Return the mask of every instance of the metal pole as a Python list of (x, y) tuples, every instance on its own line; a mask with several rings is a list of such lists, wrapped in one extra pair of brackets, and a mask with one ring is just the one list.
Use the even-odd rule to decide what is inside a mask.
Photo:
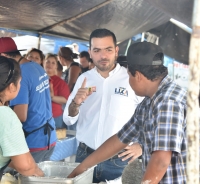
[(192, 34), (192, 29), (186, 25), (172, 18), (171, 17), (170, 22), (171, 22), (182, 29), (190, 34)]
[(132, 39), (129, 39), (125, 52), (125, 57), (127, 54), (127, 52), (130, 45), (131, 45)]
[(144, 42), (145, 36), (145, 32), (142, 32), (141, 42)]
[(38, 49), (40, 49), (41, 41), (41, 39), (42, 35), (40, 34), (38, 38)]
[(199, 108), (198, 97), (199, 93), (200, 75), (200, 0), (194, 0), (193, 15), (192, 29), (193, 29), (192, 35), (191, 35), (189, 60), (190, 78), (187, 100), (187, 138), (188, 142), (187, 153), (187, 184), (199, 184)]

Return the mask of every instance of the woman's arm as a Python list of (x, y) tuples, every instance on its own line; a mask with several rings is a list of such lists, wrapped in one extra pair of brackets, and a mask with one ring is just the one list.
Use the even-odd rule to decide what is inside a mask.
[(65, 97), (61, 96), (52, 96), (51, 98), (52, 102), (54, 102), (62, 105), (65, 104), (66, 104), (67, 100)]
[(50, 83), (50, 90), (51, 98), (52, 102), (57, 103), (61, 105), (66, 104), (69, 94), (69, 89), (67, 84), (61, 79), (59, 79), (63, 81), (61, 83), (60, 80), (58, 84), (59, 84), (57, 91), (58, 89), (58, 92), (55, 96), (54, 91), (54, 87), (52, 83)]
[(33, 176), (31, 175), (38, 176), (44, 176), (44, 174), (40, 168), (38, 167), (30, 153), (31, 152), (28, 152), (20, 155), (12, 156), (11, 159), (11, 164), (10, 162), (9, 167), (11, 167), (18, 171), (21, 174), (25, 176)]
[(26, 121), (27, 119), (28, 108), (28, 104), (21, 104), (19, 105), (15, 105), (13, 109), (14, 111), (17, 115), (19, 119), (22, 123)]

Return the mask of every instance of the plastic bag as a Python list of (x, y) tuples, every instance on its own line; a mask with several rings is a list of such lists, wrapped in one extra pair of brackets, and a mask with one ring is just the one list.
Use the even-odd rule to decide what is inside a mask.
[(18, 184), (18, 181), (15, 177), (8, 173), (7, 172), (4, 176), (3, 174), (2, 180), (1, 178), (0, 184)]
[(122, 184), (122, 181), (120, 176), (119, 178), (117, 178), (113, 180), (107, 181), (106, 179), (106, 183), (109, 184)]

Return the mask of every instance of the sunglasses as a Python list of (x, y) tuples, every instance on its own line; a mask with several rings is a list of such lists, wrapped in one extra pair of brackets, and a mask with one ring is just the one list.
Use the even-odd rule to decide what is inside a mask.
[(14, 71), (14, 65), (10, 60), (9, 62), (10, 70), (9, 70), (7, 79), (5, 80), (4, 84), (7, 84), (9, 82), (13, 75)]

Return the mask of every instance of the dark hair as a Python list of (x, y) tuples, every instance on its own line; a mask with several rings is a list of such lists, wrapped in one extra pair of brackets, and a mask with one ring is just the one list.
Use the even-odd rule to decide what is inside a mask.
[(45, 60), (47, 60), (49, 58), (54, 58), (56, 62), (57, 67), (57, 71), (62, 71), (63, 69), (63, 68), (59, 61), (58, 60), (57, 55), (55, 54), (49, 53), (45, 56)]
[(93, 63), (93, 61), (90, 57), (89, 59), (89, 62), (92, 63)]
[(78, 54), (73, 53), (73, 52), (70, 48), (66, 47), (60, 47), (58, 54), (58, 56), (60, 56), (69, 61), (73, 61), (73, 59), (77, 59), (78, 58)]
[(53, 57), (58, 63), (57, 55), (50, 53), (49, 53), (45, 56), (45, 60), (51, 57)]
[(21, 72), (19, 64), (13, 59), (4, 57), (5, 56), (0, 56), (0, 92), (4, 91), (8, 85), (9, 86), (12, 83), (14, 83), (16, 86), (18, 81), (21, 76)]
[(154, 81), (160, 78), (164, 78), (168, 73), (167, 67), (166, 67), (163, 65), (137, 65), (129, 66), (128, 64), (128, 68), (129, 72), (133, 75), (131, 76), (135, 76), (136, 71), (140, 72), (141, 73), (148, 79), (152, 81)]
[(89, 53), (86, 51), (82, 51), (79, 55), (80, 59), (81, 58), (85, 57), (89, 62), (90, 57)]
[(59, 71), (63, 71), (63, 66), (59, 63), (61, 62), (57, 61), (57, 70)]
[(27, 58), (30, 53), (33, 52), (37, 52), (39, 55), (42, 62), (43, 62), (44, 58), (44, 55), (42, 51), (38, 49), (34, 48), (33, 48), (27, 52), (26, 57)]
[(119, 62), (120, 66), (126, 67), (124, 68), (127, 68), (127, 64), (128, 65), (126, 56), (122, 55), (120, 55), (119, 57), (118, 55), (117, 62), (118, 64)]
[(10, 52), (6, 53), (5, 51), (5, 54), (12, 58), (16, 58), (15, 57), (20, 55), (21, 57), (21, 53), (18, 51), (13, 51), (15, 52)]
[(90, 49), (91, 47), (91, 42), (92, 38), (102, 38), (111, 36), (113, 38), (113, 42), (116, 47), (117, 43), (117, 42), (115, 34), (109, 30), (105, 29), (97, 29), (93, 31), (90, 36), (89, 41)]

